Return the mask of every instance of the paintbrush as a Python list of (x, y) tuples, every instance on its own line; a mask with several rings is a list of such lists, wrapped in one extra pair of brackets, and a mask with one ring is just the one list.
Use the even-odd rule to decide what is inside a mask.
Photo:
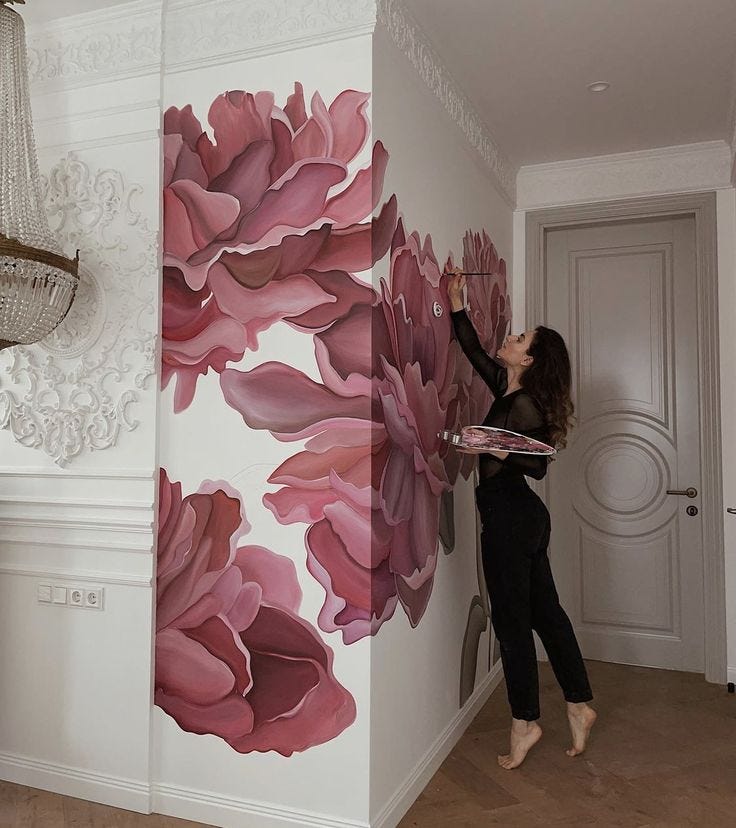
[(456, 273), (458, 274), (444, 272), (443, 275), (452, 276), (452, 275), (479, 276), (486, 276), (497, 275), (490, 272), (464, 272), (460, 271)]

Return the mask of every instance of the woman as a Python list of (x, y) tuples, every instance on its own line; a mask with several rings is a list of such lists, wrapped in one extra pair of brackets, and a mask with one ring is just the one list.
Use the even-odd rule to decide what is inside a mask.
[[(587, 704), (592, 695), (581, 653), (569, 619), (559, 603), (547, 555), (550, 532), (550, 514), (542, 501), (529, 487), (525, 474), (541, 480), (546, 473), (548, 456), (491, 451), (480, 454), (476, 499), (482, 522), (481, 542), (484, 571), (490, 597), (492, 622), (499, 643), (512, 718), (509, 754), (497, 757), (500, 765), (508, 770), (519, 766), (532, 746), (541, 738), (537, 662), (532, 630), (538, 632), (567, 703), (567, 713), (572, 735), (572, 747), (566, 751), (570, 757), (582, 753), (597, 714)], [(457, 268), (451, 271), (448, 289), (456, 338), (476, 371), (488, 385), (495, 399), (482, 425), (505, 428), (563, 448), (573, 407), (570, 397), (570, 363), (565, 343), (558, 333), (544, 326), (507, 337), (495, 356), (503, 363), (502, 367), (485, 352), (464, 309), (463, 290), (466, 280)]]

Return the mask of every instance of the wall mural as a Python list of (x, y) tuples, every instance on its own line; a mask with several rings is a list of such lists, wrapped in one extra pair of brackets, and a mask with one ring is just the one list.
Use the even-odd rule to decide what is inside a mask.
[[(324, 633), (340, 632), (344, 645), (377, 633), (399, 605), (413, 627), (420, 622), (432, 593), (442, 509), (446, 551), (453, 521), (447, 497), (459, 475), (470, 477), (474, 463), (441, 443), (437, 433), (483, 419), (491, 398), (454, 341), (445, 282), (430, 237), (407, 231), (393, 195), (380, 208), (388, 154), (380, 141), (374, 144), (371, 165), (355, 171), (351, 165), (369, 138), (368, 94), (345, 89), (329, 106), (315, 93), (308, 115), (301, 84), (281, 109), (270, 92), (229, 92), (216, 98), (209, 111), (213, 143), (188, 105), (165, 113), (163, 387), (175, 379), (174, 412), (182, 412), (194, 401), (199, 377), (211, 370), (219, 375), (223, 403), (238, 411), (248, 429), (269, 431), (275, 440), (300, 443), (298, 450), (263, 480), (263, 501), (279, 524), (305, 523), (306, 567), (326, 592), (317, 623)], [(162, 470), (161, 533), (159, 544), (159, 644), (156, 667), (156, 702), (187, 731), (220, 735), (238, 751), (276, 750), (286, 755), (338, 736), (355, 718), (354, 701), (332, 674), (332, 654), (315, 629), (299, 616), (296, 571), (287, 559), (259, 547), (236, 547), (245, 522), (238, 494), (224, 482), (202, 484), (198, 493), (184, 497)], [(483, 344), (494, 348), (506, 334), (510, 316), (505, 267), (487, 234), (468, 231), (463, 241), (463, 267), (494, 274), (469, 282), (470, 312)], [(314, 354), (318, 381), (289, 364), (266, 360), (247, 371), (235, 367), (247, 351), (257, 351), (259, 333), (278, 323), (304, 334)], [(358, 275), (378, 266), (377, 289)], [(474, 641), (477, 618), (471, 609), (466, 640)], [(470, 650), (460, 672), (469, 676)]]
[(297, 614), (302, 596), (293, 561), (260, 546), (239, 544), (249, 528), (238, 493), (225, 482), (204, 481), (197, 492), (182, 498), (181, 484), (170, 482), (165, 470), (160, 470), (155, 703), (171, 715), (185, 731), (219, 736), (240, 752), (275, 750), (286, 756), (334, 738), (355, 720), (354, 698), (337, 681), (332, 672), (333, 654), (315, 629)]

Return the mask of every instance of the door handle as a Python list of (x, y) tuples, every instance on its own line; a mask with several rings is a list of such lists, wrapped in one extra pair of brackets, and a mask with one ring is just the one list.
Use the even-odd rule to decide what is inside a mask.
[(686, 496), (690, 498), (695, 498), (698, 494), (697, 489), (693, 487), (689, 487), (684, 490), (666, 490), (667, 494), (675, 495)]
[(727, 508), (727, 512), (730, 514), (736, 514), (736, 508), (728, 507)]

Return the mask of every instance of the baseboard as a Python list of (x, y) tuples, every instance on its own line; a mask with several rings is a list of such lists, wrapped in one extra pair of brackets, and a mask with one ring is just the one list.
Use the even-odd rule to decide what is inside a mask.
[(153, 785), (151, 790), (153, 812), (160, 814), (200, 822), (225, 828), (370, 828), (367, 822), (341, 819), (318, 813), (293, 810), (255, 801), (221, 796), (214, 793), (167, 785)]
[(75, 767), (46, 762), (30, 757), (0, 752), (0, 776), (2, 780), (26, 786), (146, 814), (150, 812), (150, 792), (149, 785), (142, 781), (103, 774)]
[(487, 700), (503, 678), (502, 666), (499, 661), (478, 686), (468, 701), (452, 720), (431, 746), (424, 756), (371, 823), (371, 828), (395, 828), (424, 789)]

